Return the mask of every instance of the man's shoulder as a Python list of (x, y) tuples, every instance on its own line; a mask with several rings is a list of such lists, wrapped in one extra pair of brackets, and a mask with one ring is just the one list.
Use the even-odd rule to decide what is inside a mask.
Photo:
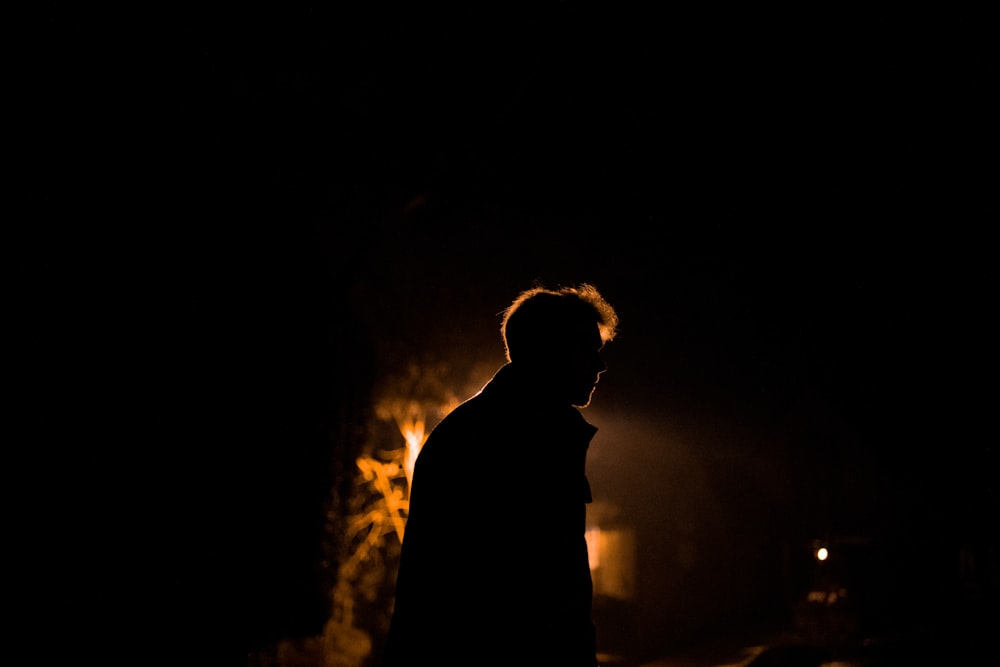
[(483, 419), (487, 418), (492, 409), (491, 405), (492, 401), (480, 394), (475, 395), (461, 403), (445, 416), (435, 428), (435, 432), (461, 428), (478, 425)]
[(431, 431), (429, 439), (442, 440), (468, 437), (471, 433), (481, 438), (504, 430), (504, 426), (517, 421), (517, 416), (509, 404), (498, 397), (481, 392), (461, 403), (443, 418)]

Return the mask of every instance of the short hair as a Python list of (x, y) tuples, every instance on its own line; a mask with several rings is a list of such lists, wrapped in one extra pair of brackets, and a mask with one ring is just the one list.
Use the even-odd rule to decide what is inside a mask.
[(606, 343), (616, 337), (618, 325), (618, 316), (615, 310), (591, 284), (584, 283), (578, 286), (560, 287), (552, 289), (541, 286), (536, 286), (521, 292), (504, 312), (501, 329), (507, 361), (512, 361), (515, 356), (527, 358), (557, 348), (597, 325), (602, 342)]

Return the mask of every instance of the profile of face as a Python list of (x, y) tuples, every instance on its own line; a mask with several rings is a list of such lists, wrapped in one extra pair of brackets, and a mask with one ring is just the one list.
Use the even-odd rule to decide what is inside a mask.
[(601, 375), (607, 368), (601, 354), (604, 344), (596, 323), (592, 330), (563, 341), (558, 350), (550, 359), (549, 371), (554, 391), (558, 393), (559, 398), (576, 407), (588, 407)]

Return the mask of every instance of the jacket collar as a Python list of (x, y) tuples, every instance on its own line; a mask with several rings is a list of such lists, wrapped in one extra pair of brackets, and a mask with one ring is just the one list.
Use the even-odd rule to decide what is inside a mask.
[(518, 367), (511, 363), (505, 363), (494, 375), (479, 393), (484, 396), (499, 399), (510, 404), (512, 409), (520, 409), (543, 415), (549, 419), (563, 419), (574, 435), (588, 444), (598, 429), (586, 420), (579, 409), (569, 404), (556, 401), (538, 390), (537, 384)]

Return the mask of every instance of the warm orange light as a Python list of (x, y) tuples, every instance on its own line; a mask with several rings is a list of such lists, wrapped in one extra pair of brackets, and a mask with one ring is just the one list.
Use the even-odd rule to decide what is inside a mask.
[[(402, 541), (409, 509), (409, 497), (415, 461), (428, 436), (427, 425), (451, 411), (459, 402), (450, 388), (448, 364), (422, 365), (412, 362), (399, 376), (387, 379), (383, 391), (375, 400), (375, 417), (395, 424), (404, 441), (401, 447), (393, 435), (391, 446), (371, 443), (363, 455), (356, 459), (359, 473), (354, 494), (347, 505), (352, 511), (337, 545), (349, 548), (349, 555), (339, 563), (335, 585), (332, 592), (332, 611), (322, 636), (323, 664), (343, 664), (360, 665), (372, 652), (371, 635), (356, 624), (354, 609), (356, 600), (372, 601), (379, 595), (377, 577), (386, 567), (386, 559), (378, 553), (391, 535), (398, 546)], [(340, 522), (343, 518), (331, 514), (331, 519)]]
[(381, 503), (372, 508), (353, 517), (350, 524), (349, 537), (366, 533), (368, 537), (365, 541), (365, 550), (358, 550), (355, 554), (359, 562), (365, 558), (368, 550), (374, 547), (380, 540), (387, 527), (391, 527), (401, 542), (405, 526), (404, 512), (408, 509), (408, 499), (393, 481), (399, 475), (399, 465), (394, 461), (384, 462), (372, 457), (358, 457), (356, 463), (362, 474), (361, 482), (369, 485), (380, 494)]
[(401, 428), (406, 444), (406, 452), (404, 458), (404, 467), (408, 488), (411, 486), (414, 466), (417, 457), (426, 439), (425, 428), (425, 424), (423, 420), (416, 420)]
[(594, 526), (586, 529), (585, 535), (588, 551), (590, 569), (593, 571), (600, 566), (601, 542), (601, 531), (599, 527)]
[(636, 551), (636, 542), (634, 530), (630, 528), (603, 529), (593, 525), (584, 532), (588, 548), (589, 561), (595, 593), (615, 598), (626, 599), (633, 597), (635, 591)]

